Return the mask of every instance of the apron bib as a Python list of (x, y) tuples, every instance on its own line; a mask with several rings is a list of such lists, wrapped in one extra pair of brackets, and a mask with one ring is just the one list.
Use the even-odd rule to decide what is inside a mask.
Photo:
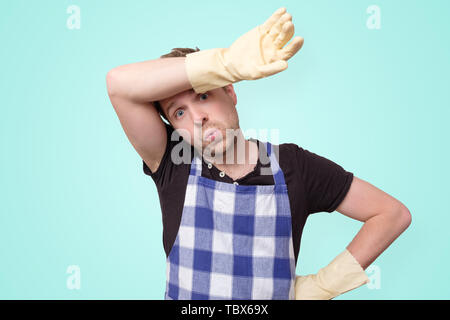
[(195, 150), (190, 170), (180, 225), (175, 241), (167, 259), (165, 299), (201, 300), (216, 299), (224, 300), (237, 299), (253, 300), (258, 299), (294, 299), (295, 267), (295, 260), (293, 248), (291, 216), (288, 194), (284, 176), (269, 142), (264, 143), (268, 154), (275, 185), (238, 185), (217, 181), (202, 177), (202, 157)]

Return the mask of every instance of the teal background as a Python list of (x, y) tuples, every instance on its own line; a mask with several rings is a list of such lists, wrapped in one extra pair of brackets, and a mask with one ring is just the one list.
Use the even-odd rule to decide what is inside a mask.
[[(335, 299), (450, 299), (450, 248), (449, 233), (450, 213), (446, 202), (449, 198), (449, 115), (450, 1), (354, 1), (110, 1), (103, 0), (41, 1), (14, 1), (0, 3), (2, 112), (0, 118), (1, 159), (0, 168), (0, 299), (163, 299), (165, 285), (165, 256), (162, 244), (162, 224), (159, 200), (154, 182), (142, 172), (142, 161), (126, 137), (107, 95), (105, 77), (110, 69), (119, 65), (157, 58), (175, 47), (198, 47), (202, 49), (228, 46), (242, 34), (265, 21), (278, 7), (285, 6), (292, 15), (297, 34), (305, 38), (304, 47), (290, 61), (287, 70), (272, 77), (235, 84), (242, 130), (254, 128), (280, 129), (280, 143), (291, 142), (329, 159), (403, 202), (412, 213), (412, 224), (373, 264), (380, 268), (380, 289), (364, 286)], [(298, 274), (314, 273), (327, 264), (353, 239), (362, 224), (336, 212), (311, 214), (305, 226), (297, 269)], [(381, 8), (381, 30), (371, 30), (366, 27), (366, 8), (373, 3)], [(81, 271), (81, 289), (67, 289), (67, 267), (77, 264)], [(81, 8), (81, 29), (69, 30), (66, 25), (70, 4)]]

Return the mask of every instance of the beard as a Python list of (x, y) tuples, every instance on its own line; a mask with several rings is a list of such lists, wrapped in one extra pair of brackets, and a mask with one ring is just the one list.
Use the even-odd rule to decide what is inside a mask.
[[(228, 151), (233, 149), (237, 135), (243, 136), (241, 130), (239, 127), (239, 119), (237, 113), (230, 112), (229, 117), (224, 122), (218, 123), (208, 123), (208, 127), (203, 127), (199, 129), (194, 128), (194, 146), (201, 155), (211, 158), (212, 157), (216, 159), (220, 163)], [(203, 135), (206, 131), (206, 130), (213, 128), (217, 130), (213, 141), (207, 141), (203, 140)]]
[(226, 130), (217, 128), (218, 131), (214, 140), (215, 141), (204, 143), (202, 152), (203, 156), (210, 159), (213, 158), (213, 162), (219, 164), (228, 163), (232, 163), (234, 160), (234, 149), (237, 144), (237, 150), (244, 148), (245, 151), (245, 139), (239, 139), (242, 135), (241, 128), (231, 129), (226, 129)]

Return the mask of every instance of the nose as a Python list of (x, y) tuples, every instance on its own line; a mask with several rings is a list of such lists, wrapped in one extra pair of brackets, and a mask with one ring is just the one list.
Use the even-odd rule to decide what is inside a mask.
[(203, 108), (192, 108), (192, 113), (194, 124), (201, 127), (202, 126), (208, 121), (208, 114), (201, 109)]

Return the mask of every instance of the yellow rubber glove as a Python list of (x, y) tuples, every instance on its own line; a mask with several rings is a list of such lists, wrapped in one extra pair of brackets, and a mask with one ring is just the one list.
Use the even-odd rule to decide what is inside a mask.
[(284, 70), (288, 67), (287, 60), (300, 50), (303, 44), (303, 37), (295, 37), (288, 46), (282, 48), (291, 38), (294, 33), (294, 26), (292, 22), (292, 17), (283, 6), (276, 11), (265, 23), (254, 28), (240, 37), (228, 48), (218, 48), (203, 50), (186, 55), (185, 66), (189, 81), (197, 94), (243, 80), (255, 80), (275, 74)]
[(295, 287), (295, 300), (329, 300), (341, 294), (356, 288), (370, 281), (362, 267), (349, 251), (346, 248), (342, 253), (337, 256), (330, 264), (323, 268), (316, 274), (304, 276), (296, 276)]

